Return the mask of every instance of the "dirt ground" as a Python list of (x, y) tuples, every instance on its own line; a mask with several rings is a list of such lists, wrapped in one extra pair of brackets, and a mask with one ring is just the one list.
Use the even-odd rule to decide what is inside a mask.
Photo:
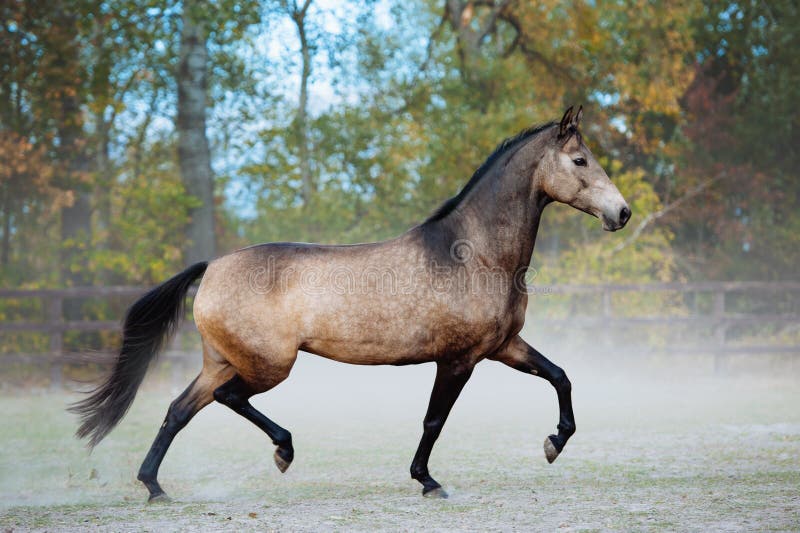
[(453, 411), (430, 461), (431, 474), (451, 493), (448, 501), (421, 498), (419, 485), (409, 477), (408, 468), (416, 446), (434, 372), (434, 367), (368, 368), (342, 365), (302, 355), (290, 379), (275, 390), (256, 398), (254, 404), (293, 433), (296, 460), (284, 475), (272, 463), (272, 446), (264, 434), (222, 406), (210, 405), (177, 437), (161, 469), (160, 480), (174, 501), (147, 506), (146, 491), (134, 477), (169, 403), (179, 390), (147, 383), (124, 422), (91, 454), (72, 436), (76, 420), (63, 409), (76, 393), (3, 392), (0, 401), (4, 422), (0, 438), (0, 526), (5, 530), (84, 530), (90, 527), (113, 531), (208, 530), (250, 531), (433, 530), (527, 531), (534, 530), (627, 530), (722, 531), (800, 530), (800, 382), (796, 374), (772, 377), (698, 375), (662, 364), (625, 374), (610, 364), (597, 373), (590, 365), (563, 365), (572, 376), (578, 431), (556, 462), (548, 466), (541, 449), (544, 437), (555, 430), (557, 411), (555, 394), (547, 383), (491, 362), (481, 363)]

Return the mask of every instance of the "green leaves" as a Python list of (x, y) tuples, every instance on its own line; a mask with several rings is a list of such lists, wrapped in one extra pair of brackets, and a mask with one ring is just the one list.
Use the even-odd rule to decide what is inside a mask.
[[(689, 277), (786, 277), (797, 262), (798, 132), (798, 9), (794, 1), (675, 3), (640, 1), (555, 2), (444, 1), (311, 3), (304, 16), (309, 71), (306, 113), (299, 128), (300, 81), (303, 58), (293, 14), (304, 2), (220, 0), (185, 4), (207, 32), (210, 58), (207, 111), (213, 166), (217, 174), (217, 240), (223, 250), (268, 239), (352, 242), (392, 237), (426, 217), (439, 203), (456, 193), (499, 141), (532, 124), (558, 118), (568, 104), (586, 105), (585, 135), (633, 206), (632, 226), (617, 235), (601, 234), (593, 220), (556, 208), (547, 211), (536, 256), (554, 281), (571, 273), (584, 281)], [(77, 253), (69, 264), (95, 283), (156, 281), (181, 265), (182, 227), (193, 201), (179, 185), (173, 124), (176, 104), (175, 73), (182, 4), (171, 0), (118, 0), (100, 4), (79, 0), (59, 0), (54, 3), (10, 2), (0, 8), (0, 226), (2, 285), (55, 281), (60, 249), (66, 246)], [(59, 235), (60, 209), (81, 191), (90, 195), (91, 235), (63, 240)], [(645, 217), (677, 202), (678, 206), (646, 225), (619, 255), (609, 256)], [(80, 104), (67, 122), (60, 104), (66, 96)], [(79, 154), (82, 169), (64, 173), (65, 165)], [(75, 134), (67, 151), (60, 136), (66, 126)], [(725, 175), (697, 193), (698, 184)]]

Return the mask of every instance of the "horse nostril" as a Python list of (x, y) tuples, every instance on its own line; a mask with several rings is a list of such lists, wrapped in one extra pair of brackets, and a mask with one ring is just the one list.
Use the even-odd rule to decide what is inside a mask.
[(619, 221), (621, 225), (623, 225), (627, 223), (631, 216), (631, 212), (628, 206), (626, 206), (621, 209), (619, 216)]

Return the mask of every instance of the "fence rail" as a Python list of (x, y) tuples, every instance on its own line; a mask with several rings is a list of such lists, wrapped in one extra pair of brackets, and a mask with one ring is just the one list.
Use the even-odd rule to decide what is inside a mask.
[[(710, 344), (698, 347), (698, 351), (718, 353), (789, 353), (800, 354), (800, 346), (793, 344), (746, 346), (730, 346), (726, 341), (726, 332), (731, 326), (758, 324), (800, 324), (800, 313), (736, 313), (726, 310), (727, 295), (731, 293), (754, 292), (774, 294), (800, 292), (800, 281), (764, 282), (727, 282), (644, 283), (593, 285), (559, 285), (530, 287), (532, 292), (559, 295), (602, 295), (601, 312), (596, 316), (571, 316), (563, 318), (535, 317), (536, 323), (548, 326), (612, 327), (664, 325), (699, 325), (711, 327), (715, 332)], [(71, 331), (82, 332), (113, 331), (121, 329), (120, 320), (66, 320), (64, 316), (64, 300), (86, 298), (119, 298), (133, 300), (145, 292), (146, 288), (131, 286), (109, 286), (105, 287), (78, 287), (59, 289), (0, 289), (0, 300), (18, 299), (38, 299), (43, 303), (44, 321), (7, 321), (0, 323), (0, 334), (19, 332), (37, 332), (49, 335), (49, 354), (0, 356), (0, 361), (20, 361), (28, 357), (56, 361), (64, 351), (64, 334)], [(713, 296), (710, 313), (682, 316), (670, 315), (656, 316), (621, 316), (615, 312), (612, 300), (614, 293), (654, 293), (658, 292), (709, 293)], [(195, 328), (191, 322), (185, 322), (181, 334)], [(53, 370), (53, 379), (59, 379), (60, 370)], [(194, 295), (197, 289), (191, 288), (189, 295)]]

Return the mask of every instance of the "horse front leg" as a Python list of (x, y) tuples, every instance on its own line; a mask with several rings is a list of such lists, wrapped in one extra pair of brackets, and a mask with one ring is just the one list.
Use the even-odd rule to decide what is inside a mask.
[(551, 435), (545, 439), (544, 448), (546, 458), (550, 464), (557, 458), (576, 429), (571, 398), (571, 384), (565, 372), (524, 341), (521, 337), (517, 336), (502, 350), (489, 358), (503, 363), (522, 372), (532, 374), (547, 380), (556, 390), (560, 411), (557, 435)]
[(411, 476), (423, 485), (423, 495), (427, 497), (447, 498), (447, 494), (438, 483), (429, 475), (428, 463), (432, 448), (439, 435), (452, 407), (472, 373), (472, 367), (468, 366), (438, 363), (436, 377), (428, 408), (423, 425), (423, 434), (410, 468)]

